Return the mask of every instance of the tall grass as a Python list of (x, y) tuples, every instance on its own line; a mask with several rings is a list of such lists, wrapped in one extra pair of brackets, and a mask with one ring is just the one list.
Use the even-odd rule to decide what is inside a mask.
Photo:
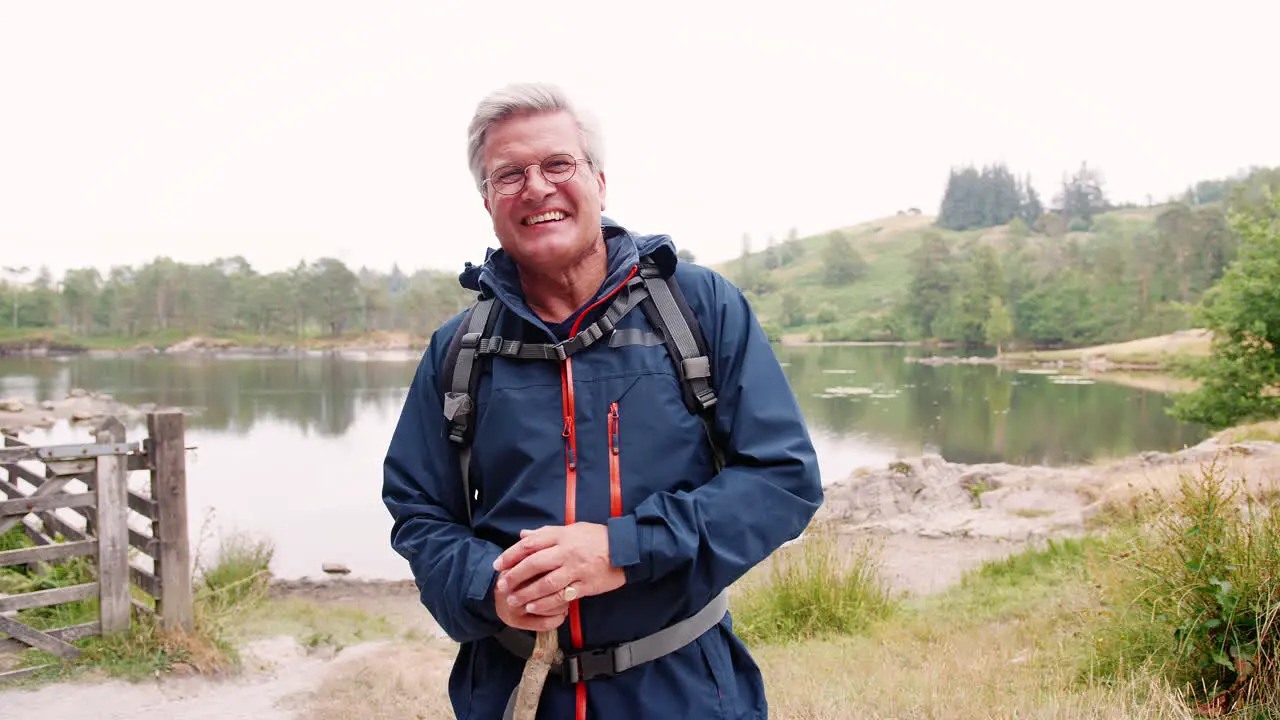
[(889, 616), (896, 606), (878, 564), (874, 546), (868, 543), (842, 546), (835, 534), (820, 529), (793, 546), (776, 553), (765, 570), (744, 584), (740, 596), (734, 599), (735, 632), (747, 643), (784, 643), (858, 632), (877, 620)]
[(1096, 636), (1091, 671), (1113, 676), (1144, 668), (1163, 676), (1186, 692), (1206, 712), (1218, 713), (1241, 708), (1264, 708), (1280, 715), (1280, 504), (1249, 494), (1247, 480), (1228, 481), (1215, 461), (1202, 467), (1197, 474), (1185, 474), (1174, 496), (1164, 499), (1155, 496), (1143, 506), (1144, 521), (1126, 551), (1120, 552), (1103, 585), (1112, 612)]
[[(239, 661), (234, 647), (226, 640), (228, 625), (239, 613), (260, 601), (265, 595), (270, 576), (269, 569), (274, 550), (271, 542), (237, 534), (223, 538), (211, 563), (205, 566), (198, 561), (194, 583), (195, 621), (192, 630), (165, 629), (149, 613), (135, 613), (128, 633), (82, 639), (74, 643), (83, 651), (77, 659), (64, 661), (35, 649), (22, 653), (19, 666), (51, 666), (36, 679), (69, 675), (88, 669), (100, 670), (109, 675), (137, 679), (170, 670), (181, 663), (198, 672), (217, 673), (234, 667)], [(54, 563), (40, 563), (34, 571), (24, 566), (0, 568), (0, 592), (18, 594), (96, 581), (96, 569), (92, 559), (80, 557)], [(92, 599), (21, 611), (18, 620), (40, 630), (97, 621), (99, 601)], [(31, 545), (19, 527), (0, 536), (0, 549), (14, 549)]]

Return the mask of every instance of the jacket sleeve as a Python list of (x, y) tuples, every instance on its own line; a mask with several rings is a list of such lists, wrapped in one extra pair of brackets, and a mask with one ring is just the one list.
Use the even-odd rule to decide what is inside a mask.
[(703, 293), (699, 317), (710, 352), (718, 398), (714, 422), (725, 454), (723, 471), (692, 492), (658, 492), (640, 503), (633, 514), (609, 520), (610, 562), (625, 569), (628, 584), (668, 580), (688, 585), (690, 594), (710, 599), (807, 527), (824, 498), (814, 450), (797, 401), (766, 336), (741, 292), (718, 276), (712, 275)]
[(441, 329), (424, 356), (408, 390), (404, 405), (384, 460), (383, 500), (392, 517), (391, 544), (409, 563), (424, 604), (444, 631), (456, 642), (469, 642), (492, 634), (502, 627), (494, 608), (493, 583), (496, 574), (491, 565), (502, 551), (497, 545), (476, 537), (469, 526), (456, 451), (447, 440), (437, 373), (432, 359), (445, 337)]

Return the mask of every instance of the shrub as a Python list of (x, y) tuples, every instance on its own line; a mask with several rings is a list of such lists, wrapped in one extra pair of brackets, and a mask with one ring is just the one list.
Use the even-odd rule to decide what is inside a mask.
[(1280, 704), (1280, 507), (1267, 505), (1248, 495), (1229, 485), (1215, 462), (1203, 467), (1198, 476), (1184, 475), (1175, 497), (1156, 512), (1128, 550), (1119, 554), (1110, 589), (1119, 601), (1112, 623), (1097, 640), (1098, 650), (1094, 669), (1113, 674), (1123, 667), (1151, 666), (1204, 702), (1206, 709), (1216, 711), (1259, 703)]
[(829, 531), (819, 531), (774, 555), (762, 581), (747, 585), (734, 603), (735, 630), (746, 643), (781, 643), (859, 632), (875, 621), (892, 614), (895, 605), (877, 562), (877, 554), (870, 544), (843, 549), (837, 538)]

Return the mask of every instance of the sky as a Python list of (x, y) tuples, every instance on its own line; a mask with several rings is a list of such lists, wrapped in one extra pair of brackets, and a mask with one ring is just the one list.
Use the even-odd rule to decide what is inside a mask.
[(159, 255), (196, 263), (239, 254), (264, 273), (329, 256), (355, 267), (457, 270), (498, 244), (465, 164), (465, 130), (477, 100), (509, 81), (557, 82), (599, 119), (605, 135), (606, 215), (640, 233), (665, 233), (708, 264), (739, 255), (745, 233), (757, 248), (795, 228), (802, 236), (875, 219), (913, 206), (935, 214), (950, 167), (1004, 162), (1050, 199), (1064, 174), (1086, 162), (1100, 170), (1113, 201), (1164, 200), (1200, 179), (1228, 176), (1251, 165), (1280, 165), (1274, 44), (1280, 5), (1272, 0), (1190, 3), (1083, 0), (1079, 2), (774, 2), (749, 11), (742, 2), (325, 2), (314, 0), (187, 2), (58, 2), (0, 0), (0, 266), (97, 267), (144, 263)]

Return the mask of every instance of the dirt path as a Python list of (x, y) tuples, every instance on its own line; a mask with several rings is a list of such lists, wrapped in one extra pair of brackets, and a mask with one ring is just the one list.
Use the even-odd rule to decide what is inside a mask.
[(7, 691), (0, 695), (3, 718), (39, 720), (47, 718), (74, 718), (82, 720), (292, 720), (296, 717), (296, 696), (321, 686), (329, 674), (377, 653), (389, 643), (370, 643), (349, 648), (332, 659), (310, 655), (294, 638), (282, 637), (254, 642), (245, 648), (246, 671), (233, 679), (216, 680), (199, 677), (167, 677), (157, 682), (131, 683), (119, 681), (62, 683), (30, 691)]

